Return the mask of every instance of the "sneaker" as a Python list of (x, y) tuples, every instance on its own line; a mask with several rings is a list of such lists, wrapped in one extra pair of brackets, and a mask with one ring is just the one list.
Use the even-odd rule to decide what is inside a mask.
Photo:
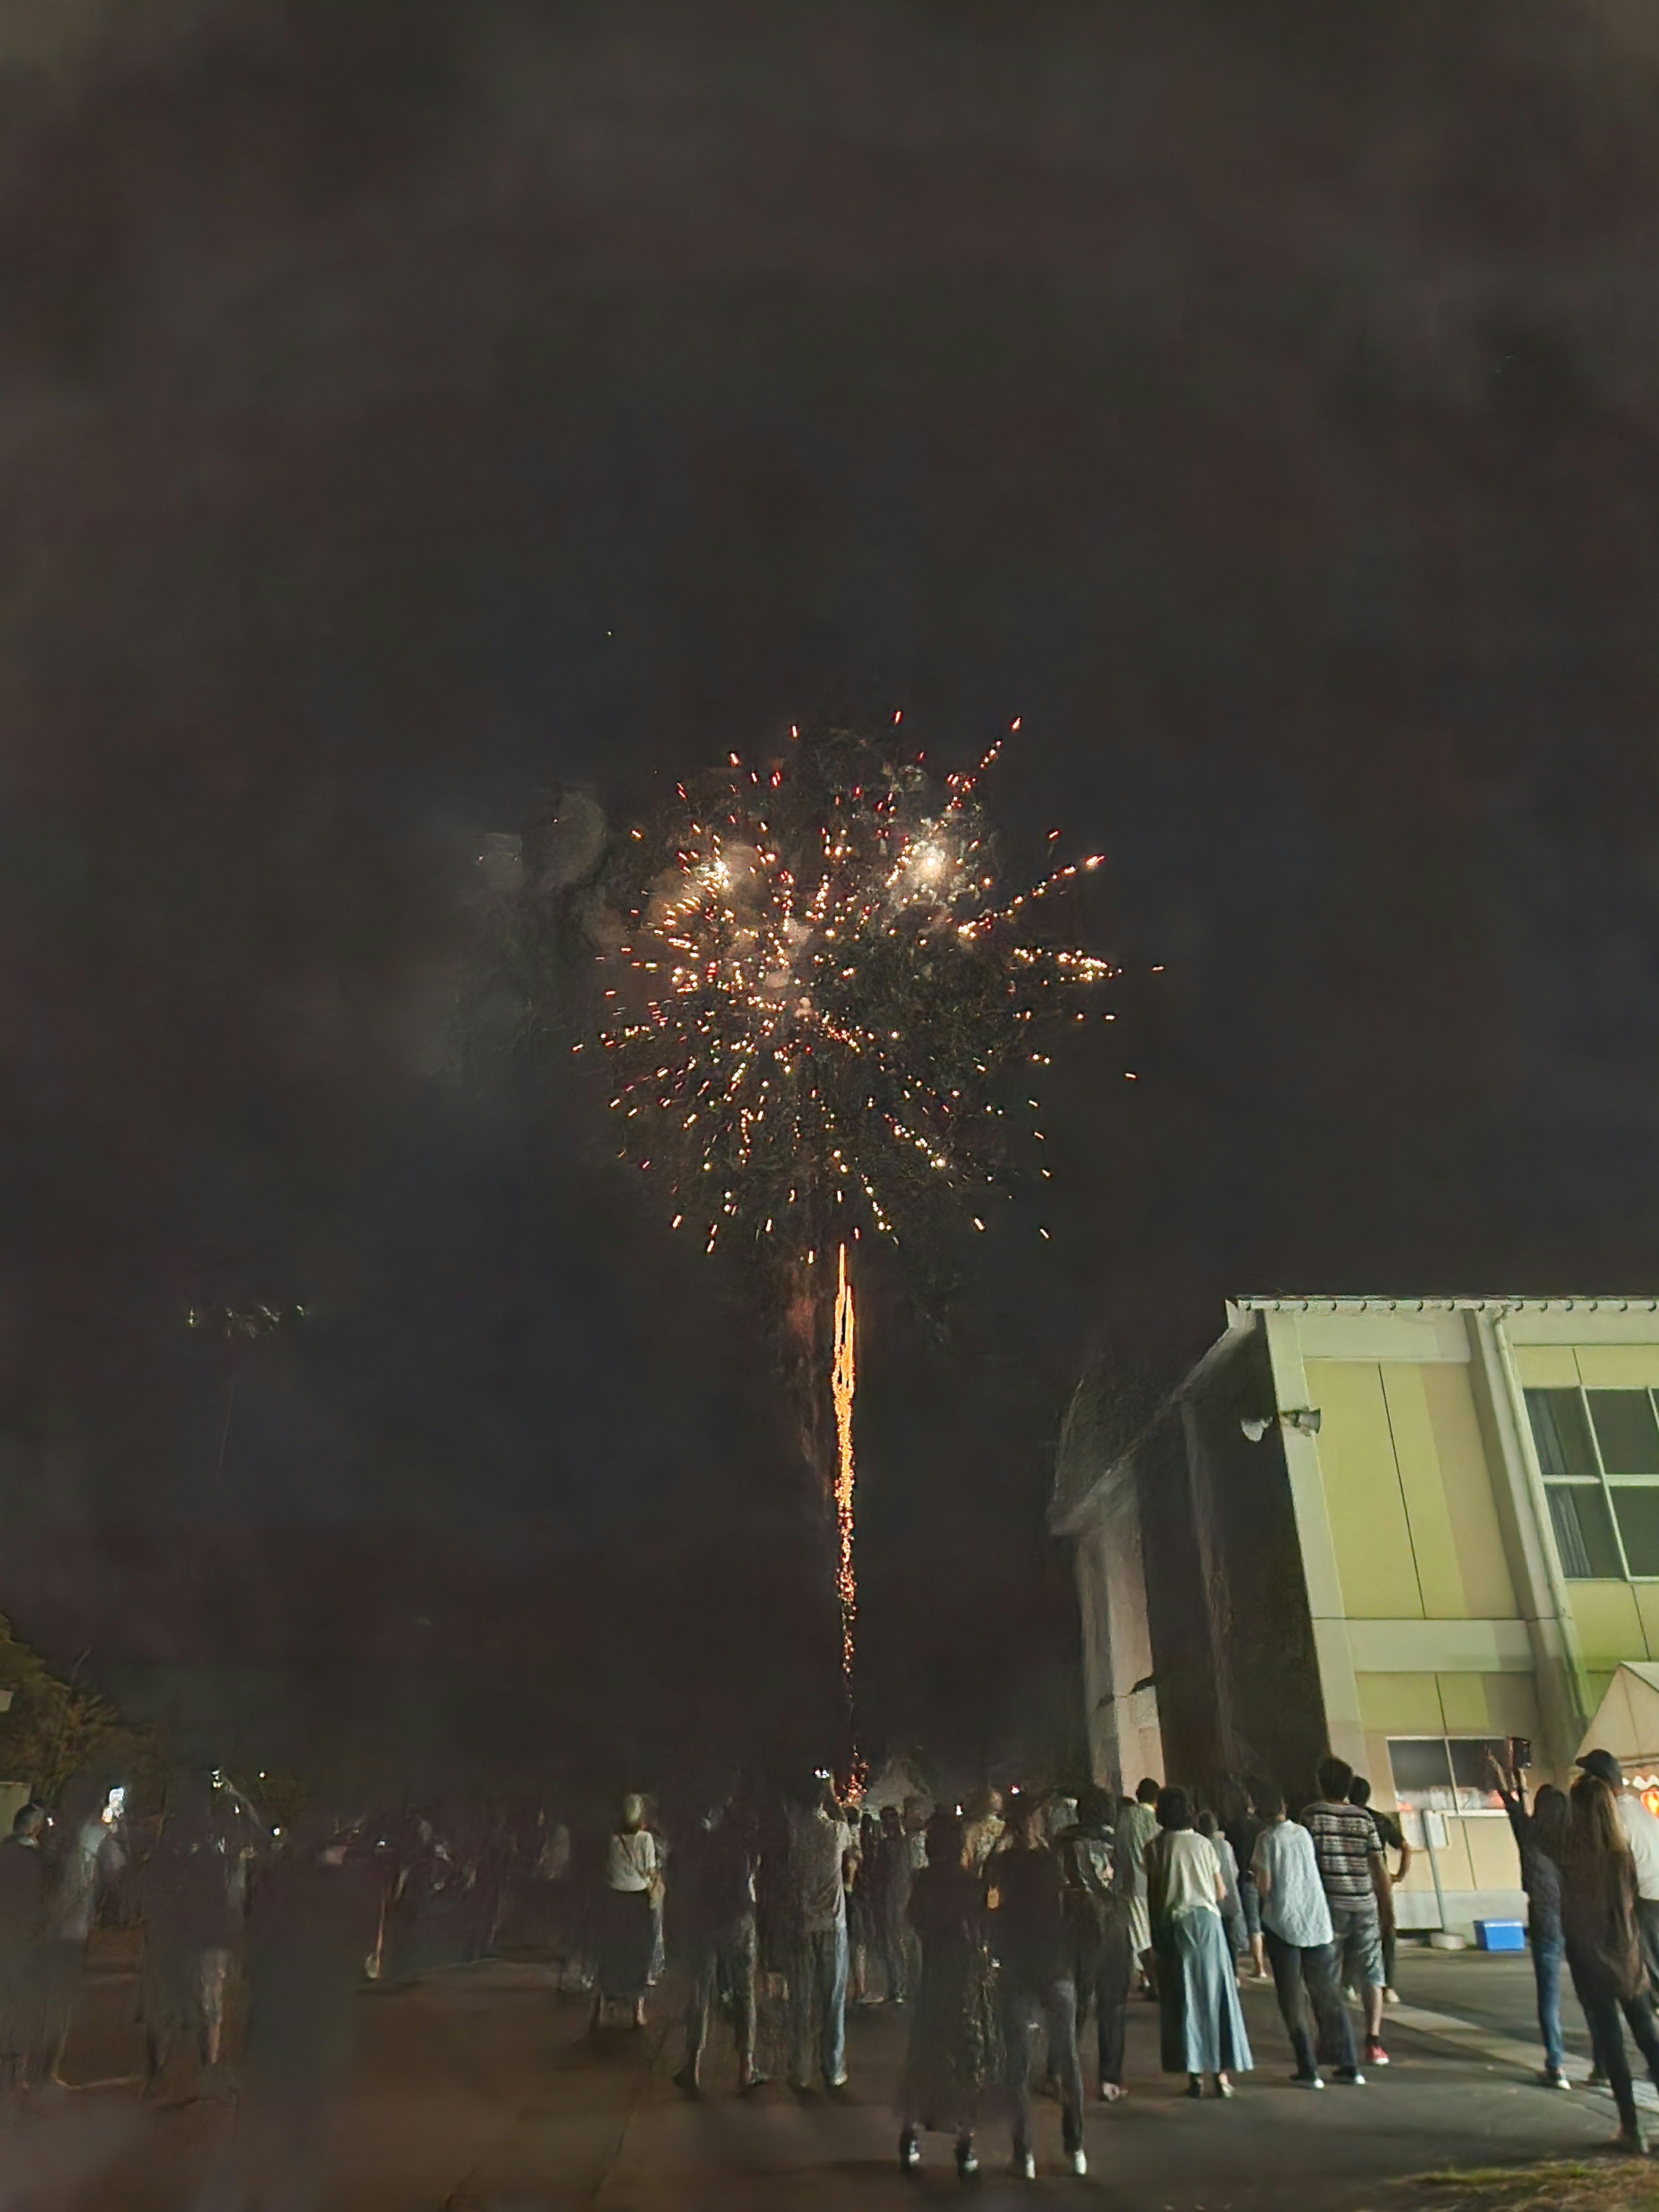
[(1644, 2157), (1649, 2154), (1647, 2143), (1639, 2126), (1632, 2128), (1622, 2128), (1615, 2140), (1616, 2148), (1630, 2154)]
[(1332, 2078), (1343, 2086), (1365, 2087), (1365, 2075), (1358, 2067), (1343, 2067), (1336, 2069)]
[(1540, 2082), (1544, 2086), (1569, 2091), (1573, 2086), (1570, 2078), (1563, 2069), (1547, 2068), (1539, 2075)]
[(1319, 2073), (1307, 2074), (1297, 2072), (1289, 2077), (1291, 2085), (1312, 2090), (1323, 2090), (1325, 2083)]
[(1036, 2169), (1034, 2154), (1029, 2150), (1016, 2152), (1012, 2161), (1011, 2170), (1014, 2177), (1029, 2181), (1036, 2181)]
[(1401, 2001), (1398, 1991), (1391, 1986), (1385, 1988), (1383, 1994), (1383, 2002), (1389, 2006), (1398, 2006)]
[(918, 2172), (921, 2165), (921, 2154), (919, 2140), (914, 2133), (907, 2131), (900, 2137), (898, 2150), (898, 2161), (902, 2172), (911, 2173)]
[(1085, 2178), (1088, 2171), (1088, 2163), (1085, 2150), (1080, 2145), (1066, 2153), (1067, 2171), (1076, 2178)]
[(1367, 2039), (1365, 2045), (1365, 2058), (1368, 2064), (1379, 2067), (1385, 2066), (1391, 2063), (1380, 2039)]

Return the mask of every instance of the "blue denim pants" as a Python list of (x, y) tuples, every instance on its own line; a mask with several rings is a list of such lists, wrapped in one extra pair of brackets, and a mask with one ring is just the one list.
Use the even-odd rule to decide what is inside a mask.
[(1565, 2057), (1562, 2038), (1560, 2010), (1561, 1982), (1565, 1950), (1562, 1936), (1533, 1936), (1531, 1945), (1536, 1989), (1538, 2016), (1547, 2068), (1558, 2072), (1565, 2069)]

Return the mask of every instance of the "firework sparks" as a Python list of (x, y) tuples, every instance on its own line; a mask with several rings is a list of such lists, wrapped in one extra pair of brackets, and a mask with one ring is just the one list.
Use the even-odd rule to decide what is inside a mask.
[(1036, 933), (1044, 905), (1099, 864), (1098, 854), (1009, 895), (1000, 884), (993, 836), (975, 792), (1000, 746), (989, 748), (973, 772), (934, 778), (919, 760), (896, 762), (850, 740), (800, 741), (786, 764), (732, 765), (699, 786), (685, 785), (657, 832), (630, 842), (635, 871), (599, 1034), (612, 1059), (622, 1156), (669, 1175), (676, 1218), (693, 1227), (709, 1252), (736, 1238), (784, 1266), (809, 1247), (868, 1232), (899, 1243), (946, 1198), (957, 1205), (1001, 1180), (1003, 1108), (994, 1095), (998, 1075), (1020, 1059), (1046, 1064), (1033, 1039), (1076, 990), (1111, 975), (1110, 963)]
[[(699, 1237), (706, 1253), (735, 1246), (775, 1276), (795, 1350), (805, 1448), (835, 1516), (843, 1673), (851, 1702), (857, 1593), (854, 1559), (855, 1333), (852, 1249), (863, 1237), (914, 1243), (929, 1221), (953, 1211), (984, 1231), (987, 1193), (1005, 1180), (1006, 1113), (999, 1079), (1017, 1065), (1048, 1066), (1036, 1042), (1047, 1020), (1062, 1018), (1079, 988), (1105, 981), (1111, 964), (1044, 934), (1057, 900), (1101, 861), (1095, 854), (1011, 893), (1000, 883), (994, 840), (976, 792), (1001, 746), (989, 746), (971, 772), (934, 776), (919, 754), (901, 761), (863, 741), (832, 735), (801, 739), (793, 729), (788, 761), (747, 764), (734, 752), (726, 770), (675, 787), (676, 805), (622, 846), (620, 941), (608, 955), (600, 1041), (611, 1057), (620, 1157), (667, 1180), (673, 1226)], [(835, 1441), (820, 1425), (827, 1350)], [(814, 1264), (833, 1243), (839, 1255), (831, 1310), (829, 1270)]]
[(842, 1623), (843, 1673), (851, 1695), (858, 1589), (854, 1558), (854, 1472), (853, 1417), (856, 1379), (854, 1300), (848, 1273), (847, 1245), (840, 1246), (838, 1282), (835, 1310), (832, 1385), (837, 1443), (836, 1493), (838, 1545), (837, 1587)]

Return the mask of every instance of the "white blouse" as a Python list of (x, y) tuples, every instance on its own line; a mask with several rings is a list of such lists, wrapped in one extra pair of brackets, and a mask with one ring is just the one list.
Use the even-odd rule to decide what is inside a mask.
[(1221, 1877), (1220, 1860), (1210, 1839), (1196, 1830), (1165, 1830), (1147, 1846), (1147, 1868), (1154, 1883), (1161, 1886), (1163, 1909), (1171, 1916), (1195, 1910), (1218, 1911), (1217, 1887)]
[(610, 1840), (607, 1870), (608, 1886), (614, 1891), (634, 1893), (648, 1890), (658, 1871), (659, 1864), (655, 1838), (649, 1830), (642, 1828), (633, 1832), (614, 1832)]

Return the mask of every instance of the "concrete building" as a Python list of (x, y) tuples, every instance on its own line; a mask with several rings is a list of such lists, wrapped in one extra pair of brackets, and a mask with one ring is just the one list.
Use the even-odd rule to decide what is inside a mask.
[[(1372, 1778), (1376, 1802), (1404, 1808), (1408, 1832), (1430, 1843), (1398, 1901), (1401, 1925), (1466, 1927), (1476, 1916), (1520, 1911), (1519, 1871), (1506, 1822), (1491, 1792), (1486, 1753), (1517, 1735), (1534, 1745), (1534, 1779), (1567, 1780), (1592, 1722), (1659, 1735), (1659, 1299), (1245, 1297), (1228, 1304), (1224, 1334), (1172, 1389), (1114, 1429), (1109, 1380), (1097, 1376), (1079, 1391), (1061, 1443), (1052, 1525), (1074, 1542), (1090, 1746), (1097, 1779), (1131, 1790), (1143, 1771), (1202, 1782), (1255, 1772), (1273, 1776), (1297, 1802), (1327, 1744)], [(1659, 1752), (1632, 1737), (1611, 1747), (1629, 1759)]]

